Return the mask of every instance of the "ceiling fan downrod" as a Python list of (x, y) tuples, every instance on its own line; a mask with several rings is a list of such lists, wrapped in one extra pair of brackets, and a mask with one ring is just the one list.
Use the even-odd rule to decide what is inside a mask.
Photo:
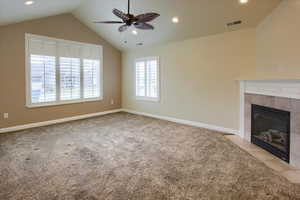
[(130, 0), (128, 0), (128, 16), (130, 13)]

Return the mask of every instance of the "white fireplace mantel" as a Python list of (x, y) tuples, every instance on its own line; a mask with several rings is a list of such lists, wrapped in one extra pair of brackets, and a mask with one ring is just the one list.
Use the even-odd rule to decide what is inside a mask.
[(245, 121), (244, 117), (245, 95), (246, 93), (250, 94), (254, 94), (270, 96), (281, 97), (296, 99), (300, 99), (300, 79), (269, 79), (265, 80), (253, 79), (241, 79), (239, 80), (240, 84), (240, 129), (239, 133), (242, 138), (244, 138), (244, 121)]

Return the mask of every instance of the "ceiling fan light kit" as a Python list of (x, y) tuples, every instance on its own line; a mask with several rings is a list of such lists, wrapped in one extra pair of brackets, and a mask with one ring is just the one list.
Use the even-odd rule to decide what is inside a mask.
[(135, 28), (139, 29), (146, 30), (153, 30), (154, 28), (155, 27), (148, 23), (148, 22), (152, 21), (161, 15), (153, 12), (142, 14), (135, 16), (134, 15), (130, 13), (130, 0), (128, 0), (128, 10), (127, 14), (117, 9), (116, 8), (112, 11), (114, 15), (121, 19), (123, 21), (103, 21), (95, 22), (95, 23), (114, 24), (123, 24), (118, 28), (119, 32), (123, 32), (126, 31), (132, 24)]

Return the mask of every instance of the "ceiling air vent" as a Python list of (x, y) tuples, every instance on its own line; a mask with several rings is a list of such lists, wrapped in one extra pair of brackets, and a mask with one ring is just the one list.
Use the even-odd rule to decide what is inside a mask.
[(227, 24), (228, 27), (238, 25), (242, 23), (241, 19), (240, 21), (239, 19), (238, 21), (236, 21), (228, 23)]

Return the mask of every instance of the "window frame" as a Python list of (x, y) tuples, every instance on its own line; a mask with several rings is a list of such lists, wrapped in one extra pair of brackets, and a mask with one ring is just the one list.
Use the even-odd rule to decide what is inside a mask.
[[(161, 83), (160, 60), (159, 56), (153, 56), (149, 57), (137, 58), (134, 60), (134, 96), (136, 100), (141, 101), (146, 101), (155, 102), (159, 103), (161, 100), (161, 93), (160, 95), (161, 89)], [(147, 96), (147, 95), (143, 97), (144, 96), (137, 96), (137, 90), (136, 92), (137, 87), (136, 82), (137, 82), (136, 77), (136, 63), (139, 62), (146, 62), (150, 60), (156, 60), (157, 62), (157, 97), (151, 97)], [(147, 92), (147, 83), (145, 89)], [(147, 72), (147, 68), (145, 71)]]
[[(86, 102), (101, 101), (103, 100), (104, 93), (103, 78), (103, 47), (100, 45), (93, 44), (67, 40), (56, 38), (38, 35), (31, 34), (29, 33), (25, 33), (25, 76), (26, 98), (26, 102), (25, 106), (29, 108), (42, 107), (61, 105), (70, 104), (82, 103)], [(99, 79), (100, 83), (100, 96), (91, 98), (84, 98), (83, 95), (80, 96), (80, 99), (68, 100), (60, 100), (60, 71), (59, 73), (60, 67), (60, 60), (58, 55), (55, 56), (56, 64), (56, 101), (37, 103), (32, 103), (31, 92), (32, 92), (31, 77), (30, 52), (29, 45), (29, 41), (33, 38), (39, 39), (45, 41), (50, 41), (61, 42), (78, 45), (86, 46), (90, 46), (99, 48), (100, 52), (99, 58), (100, 60), (100, 68), (99, 72), (100, 74)], [(83, 60), (88, 58), (80, 57), (80, 70), (82, 74), (83, 72)], [(81, 95), (83, 92), (83, 73), (81, 76)]]

